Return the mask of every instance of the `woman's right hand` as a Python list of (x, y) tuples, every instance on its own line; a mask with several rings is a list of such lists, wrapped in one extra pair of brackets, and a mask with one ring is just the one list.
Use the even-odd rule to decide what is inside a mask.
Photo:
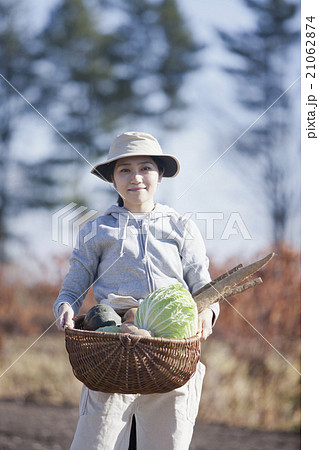
[(58, 311), (58, 317), (56, 321), (56, 325), (58, 329), (58, 330), (63, 331), (66, 327), (74, 329), (74, 324), (73, 320), (74, 314), (72, 307), (67, 303), (63, 303), (59, 306)]

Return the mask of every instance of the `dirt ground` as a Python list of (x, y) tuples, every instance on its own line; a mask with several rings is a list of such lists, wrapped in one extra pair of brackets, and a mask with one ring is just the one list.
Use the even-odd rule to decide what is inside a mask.
[[(38, 405), (29, 403), (20, 403), (4, 401), (0, 401), (0, 450), (18, 449), (29, 450), (68, 450), (70, 445), (76, 425), (78, 416), (77, 408), (67, 408), (63, 409), (58, 407)], [(300, 433), (267, 432), (241, 428), (230, 427), (217, 424), (206, 424), (198, 421), (195, 427), (194, 434), (190, 450), (293, 450), (300, 449)]]

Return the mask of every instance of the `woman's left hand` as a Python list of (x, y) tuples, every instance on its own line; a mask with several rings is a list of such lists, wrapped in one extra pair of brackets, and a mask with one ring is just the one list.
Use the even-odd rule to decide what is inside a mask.
[(200, 313), (199, 312), (198, 319), (198, 334), (200, 335), (200, 339), (202, 340), (206, 340), (209, 335), (212, 334), (212, 329), (213, 311), (209, 308), (207, 308)]

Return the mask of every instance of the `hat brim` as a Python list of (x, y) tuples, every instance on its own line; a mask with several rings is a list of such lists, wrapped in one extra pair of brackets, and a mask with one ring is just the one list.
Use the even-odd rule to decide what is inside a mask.
[[(157, 155), (148, 155), (152, 158), (159, 161), (162, 166), (164, 170), (163, 177), (175, 177), (179, 173), (180, 169), (180, 165), (178, 160), (175, 156), (166, 154), (161, 154)], [(111, 159), (106, 162), (98, 164), (91, 169), (91, 173), (102, 179), (104, 181), (113, 182), (112, 175), (112, 168), (111, 163), (122, 158), (127, 157), (131, 157), (126, 154)], [(130, 156), (149, 156), (144, 153), (136, 153)]]

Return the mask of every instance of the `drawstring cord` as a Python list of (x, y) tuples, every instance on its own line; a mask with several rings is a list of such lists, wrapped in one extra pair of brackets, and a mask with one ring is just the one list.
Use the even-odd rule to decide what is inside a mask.
[(149, 263), (148, 250), (147, 250), (149, 234), (150, 222), (150, 215), (148, 215), (147, 225), (145, 241), (144, 247), (144, 251), (145, 263), (148, 268), (149, 276), (147, 279), (149, 291), (149, 293), (152, 293), (153, 289), (151, 283), (152, 280), (150, 280), (151, 276)]
[[(123, 228), (122, 227), (120, 228), (122, 231), (120, 239), (122, 239), (121, 247), (120, 252), (120, 259), (124, 254), (124, 248), (127, 231), (127, 228), (129, 220), (129, 214), (126, 214), (125, 222)], [(120, 218), (122, 215), (121, 213), (121, 215)]]
[(147, 247), (149, 235), (150, 221), (150, 216), (148, 215), (147, 225), (145, 241), (144, 248), (145, 259), (147, 263), (148, 260), (148, 256)]

